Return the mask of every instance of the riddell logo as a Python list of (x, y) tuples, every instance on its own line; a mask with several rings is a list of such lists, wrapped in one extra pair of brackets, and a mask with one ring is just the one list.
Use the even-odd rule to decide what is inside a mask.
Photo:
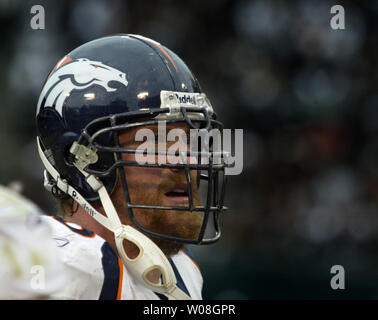
[(179, 96), (176, 92), (176, 96), (179, 101), (179, 103), (186, 104), (191, 104), (196, 105), (196, 100), (194, 96), (187, 95), (181, 96)]

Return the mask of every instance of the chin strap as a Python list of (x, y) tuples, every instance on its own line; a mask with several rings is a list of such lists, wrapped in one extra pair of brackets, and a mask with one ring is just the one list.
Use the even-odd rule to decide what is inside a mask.
[[(153, 291), (167, 295), (169, 300), (190, 300), (192, 299), (177, 287), (177, 281), (173, 269), (166, 256), (156, 244), (145, 235), (129, 225), (123, 225), (120, 220), (116, 210), (104, 185), (98, 178), (78, 168), (85, 178), (87, 183), (99, 194), (100, 200), (104, 209), (106, 217), (93, 208), (89, 202), (75, 189), (64, 180), (60, 176), (58, 172), (51, 164), (48, 160), (40, 145), (39, 138), (37, 138), (38, 151), (42, 161), (48, 173), (52, 176), (57, 187), (63, 192), (69, 195), (76, 201), (99, 223), (114, 233), (115, 241), (118, 253), (121, 259), (128, 270), (141, 284)], [(137, 257), (131, 258), (127, 255), (124, 249), (124, 240), (131, 241), (139, 250)], [(162, 275), (160, 283), (153, 283), (148, 279), (148, 275), (154, 270), (158, 270)]]

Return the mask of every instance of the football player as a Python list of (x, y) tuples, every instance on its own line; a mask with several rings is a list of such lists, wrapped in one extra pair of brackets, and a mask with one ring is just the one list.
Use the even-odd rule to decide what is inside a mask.
[(51, 298), (51, 294), (62, 289), (65, 283), (64, 273), (62, 274), (63, 267), (58, 255), (56, 246), (52, 238), (51, 231), (46, 223), (41, 220), (41, 212), (37, 206), (19, 194), (12, 190), (0, 185), (0, 299), (46, 299)]
[[(39, 98), (36, 115), (38, 135), (37, 140), (39, 153), (45, 168), (45, 187), (59, 199), (59, 215), (47, 219), (54, 230), (54, 237), (62, 241), (59, 245), (70, 281), (56, 297), (72, 299), (201, 299), (202, 276), (186, 245), (191, 244), (208, 244), (217, 241), (221, 235), (217, 216), (226, 209), (223, 205), (225, 186), (225, 161), (222, 155), (215, 161), (211, 140), (207, 140), (207, 148), (198, 147), (201, 139), (174, 139), (165, 138), (168, 130), (180, 130), (187, 136), (199, 137), (200, 133), (223, 129), (206, 95), (201, 90), (198, 82), (184, 62), (173, 52), (156, 41), (137, 35), (115, 35), (94, 40), (75, 49), (60, 60), (47, 77)], [(141, 153), (139, 148), (142, 143), (151, 147)], [(139, 161), (146, 155), (149, 161)], [(176, 157), (176, 162), (168, 159)]]

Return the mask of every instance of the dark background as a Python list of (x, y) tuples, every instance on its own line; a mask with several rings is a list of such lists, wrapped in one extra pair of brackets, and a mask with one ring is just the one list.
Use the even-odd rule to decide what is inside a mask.
[[(181, 56), (196, 75), (226, 128), (242, 128), (244, 132), (244, 169), (241, 175), (231, 177), (226, 204), (231, 208), (222, 221), (223, 237), (214, 246), (193, 248), (202, 270), (205, 281), (203, 295), (207, 299), (378, 299), (378, 107), (377, 83), (378, 35), (378, 1), (275, 1), (271, 0), (143, 1), (44, 1), (0, 0), (1, 49), (0, 54), (0, 92), (1, 102), (0, 125), (0, 184), (23, 185), (23, 193), (51, 214), (56, 210), (52, 197), (42, 187), (42, 166), (38, 157), (35, 140), (35, 109), (42, 84), (47, 74), (59, 59), (78, 45), (101, 36), (117, 33), (136, 33), (152, 38), (168, 47)], [(330, 26), (330, 9), (336, 3), (345, 7), (345, 30), (333, 30)], [(41, 4), (45, 10), (45, 30), (33, 30), (30, 26), (31, 6)], [(334, 264), (345, 267), (345, 290), (332, 290), (330, 269)]]

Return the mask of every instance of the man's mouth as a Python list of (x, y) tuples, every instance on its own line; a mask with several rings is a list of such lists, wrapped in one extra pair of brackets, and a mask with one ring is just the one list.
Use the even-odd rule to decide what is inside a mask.
[(188, 187), (186, 183), (182, 183), (184, 184), (177, 184), (172, 187), (169, 191), (164, 194), (166, 198), (169, 201), (176, 203), (174, 204), (181, 203), (188, 204), (189, 200), (188, 193)]

